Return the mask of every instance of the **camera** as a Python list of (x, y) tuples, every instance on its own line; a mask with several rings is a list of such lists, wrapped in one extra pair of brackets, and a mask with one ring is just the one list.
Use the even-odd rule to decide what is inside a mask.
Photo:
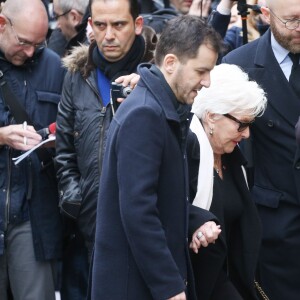
[(117, 82), (112, 82), (111, 85), (111, 94), (112, 98), (116, 99), (119, 98), (125, 98), (131, 93), (132, 89), (128, 86), (125, 87), (121, 84), (115, 83)]
[(121, 103), (116, 100), (119, 98), (125, 98), (131, 93), (132, 89), (128, 86), (125, 87), (121, 84), (115, 83), (117, 82), (112, 82), (111, 85), (111, 103), (113, 111), (114, 114)]

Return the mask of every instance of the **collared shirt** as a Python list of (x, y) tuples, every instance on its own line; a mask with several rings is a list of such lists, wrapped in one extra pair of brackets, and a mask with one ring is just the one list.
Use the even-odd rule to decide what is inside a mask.
[(289, 51), (281, 46), (276, 40), (272, 32), (271, 34), (271, 46), (274, 53), (276, 59), (286, 78), (287, 78), (288, 81), (291, 73), (291, 70), (293, 63), (289, 56), (288, 57)]

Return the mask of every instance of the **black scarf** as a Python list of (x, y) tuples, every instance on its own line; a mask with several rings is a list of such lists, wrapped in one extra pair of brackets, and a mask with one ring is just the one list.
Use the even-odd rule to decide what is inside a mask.
[(138, 35), (135, 39), (132, 46), (127, 54), (123, 58), (116, 62), (109, 62), (103, 57), (99, 51), (98, 47), (95, 47), (93, 51), (93, 60), (95, 64), (104, 74), (107, 78), (111, 81), (123, 75), (128, 75), (136, 71), (136, 69), (142, 58), (144, 54), (145, 48), (145, 42), (142, 36)]

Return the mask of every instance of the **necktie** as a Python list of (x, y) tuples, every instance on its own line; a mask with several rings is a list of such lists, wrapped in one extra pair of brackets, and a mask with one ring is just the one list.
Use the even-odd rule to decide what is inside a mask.
[(289, 55), (293, 63), (291, 71), (291, 74), (289, 78), (289, 82), (292, 87), (300, 99), (300, 67), (299, 63), (300, 53), (295, 54), (290, 52)]

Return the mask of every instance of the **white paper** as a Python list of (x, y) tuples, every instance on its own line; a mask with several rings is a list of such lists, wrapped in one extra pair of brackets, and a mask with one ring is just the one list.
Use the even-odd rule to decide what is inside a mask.
[(49, 143), (47, 142), (54, 141), (56, 139), (55, 135), (49, 135), (48, 139), (44, 140), (35, 146), (31, 149), (27, 151), (21, 155), (17, 157), (12, 158), (12, 161), (13, 159), (15, 165), (19, 164), (20, 162), (34, 151), (38, 148), (44, 144)]

